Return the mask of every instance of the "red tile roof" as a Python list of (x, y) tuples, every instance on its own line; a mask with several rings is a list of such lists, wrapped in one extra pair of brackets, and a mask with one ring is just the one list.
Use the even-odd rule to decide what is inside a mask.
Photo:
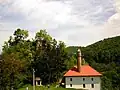
[(81, 72), (78, 72), (76, 67), (75, 67), (71, 69), (64, 75), (65, 77), (68, 76), (102, 76), (102, 74), (101, 74), (91, 67), (92, 66), (86, 65), (82, 65), (81, 68)]

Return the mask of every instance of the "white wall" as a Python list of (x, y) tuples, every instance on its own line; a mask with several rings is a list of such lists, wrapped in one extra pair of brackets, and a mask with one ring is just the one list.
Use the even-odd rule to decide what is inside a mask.
[[(65, 77), (65, 84), (66, 88), (74, 88), (78, 89), (82, 88), (83, 89), (83, 84), (85, 84), (85, 88), (84, 89), (93, 90), (100, 90), (101, 84), (100, 86), (101, 82), (100, 77)], [(94, 88), (92, 88), (91, 84), (94, 84)], [(70, 78), (72, 78), (72, 81), (70, 81)], [(85, 78), (84, 82), (83, 79), (83, 78)], [(93, 81), (90, 79), (93, 78)], [(72, 87), (69, 85), (72, 84)]]

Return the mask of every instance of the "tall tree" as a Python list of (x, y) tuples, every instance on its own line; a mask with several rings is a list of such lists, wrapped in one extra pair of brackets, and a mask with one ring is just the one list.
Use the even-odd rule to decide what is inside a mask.
[[(10, 61), (9, 63), (13, 63), (11, 65), (10, 68), (14, 67), (14, 63), (11, 62), (13, 62), (14, 61), (16, 65), (16, 62), (20, 63), (22, 62), (24, 66), (23, 65), (24, 72), (22, 73), (17, 69), (20, 69), (19, 68), (21, 64), (17, 64), (16, 67), (15, 72), (13, 75), (13, 76), (17, 75), (24, 76), (24, 79), (21, 78), (23, 77), (20, 77), (21, 79), (14, 77), (16, 79), (13, 81), (18, 80), (22, 80), (21, 82), (28, 81), (32, 80), (31, 75), (32, 77), (32, 68), (34, 68), (36, 72), (36, 77), (39, 76), (42, 80), (44, 85), (45, 84), (52, 83), (57, 81), (62, 77), (64, 72), (67, 68), (68, 60), (68, 53), (67, 53), (65, 44), (62, 42), (61, 41), (59, 42), (51, 37), (46, 31), (47, 30), (40, 30), (40, 31), (36, 33), (36, 35), (34, 39), (30, 40), (27, 39), (28, 35), (28, 31), (19, 29), (17, 29), (14, 33), (14, 34), (12, 37), (11, 35), (8, 41), (7, 41), (3, 47), (3, 49), (2, 56), (6, 58), (2, 59), (7, 63), (8, 61)], [(7, 80), (11, 80), (10, 73), (9, 75), (5, 73), (1, 73), (2, 77), (5, 75), (7, 79)], [(18, 84), (18, 87), (20, 82), (15, 82), (16, 83), (12, 84), (12, 87), (16, 87)], [(12, 57), (7, 55), (13, 55), (13, 58), (10, 59), (6, 57)], [(3, 67), (4, 67), (8, 68), (5, 66), (3, 63)], [(9, 85), (10, 87), (8, 88), (11, 88), (11, 86)], [(11, 71), (8, 72), (11, 73)], [(4, 83), (3, 80), (2, 83)], [(18, 72), (16, 71), (18, 70)]]
[[(11, 67), (14, 67), (14, 63), (15, 65), (18, 61), (18, 64), (17, 63), (16, 68), (19, 68), (21, 64), (19, 64), (19, 62), (25, 63), (24, 64), (24, 68), (23, 66), (24, 70), (25, 68), (24, 73), (22, 73), (18, 70), (17, 74), (18, 72), (20, 76), (24, 76), (24, 81), (21, 77), (22, 82), (29, 79), (26, 77), (31, 77), (29, 76), (33, 73), (30, 71), (31, 69), (30, 65), (31, 67), (32, 50), (31, 52), (32, 42), (29, 40), (27, 40), (28, 35), (28, 31), (26, 30), (17, 29), (14, 33), (14, 36), (10, 36), (9, 40), (6, 42), (5, 43), (3, 47), (2, 56), (3, 57), (5, 58), (2, 58), (4, 62), (6, 62), (7, 64), (8, 60), (10, 64), (11, 62)], [(10, 75), (8, 75), (5, 73), (1, 73), (3, 77), (4, 75), (6, 79), (7, 77), (9, 81), (10, 79)], [(19, 83), (16, 82), (16, 84), (18, 85), (12, 84), (16, 86), (15, 87), (19, 86)], [(8, 74), (12, 72), (11, 70), (8, 70)], [(6, 64), (3, 64), (3, 68), (5, 66), (6, 69), (7, 67), (4, 65)], [(15, 72), (14, 74), (16, 74)], [(3, 81), (2, 83), (4, 83)], [(14, 58), (11, 58), (12, 57)]]
[(25, 63), (24, 62), (20, 60), (16, 60), (16, 56), (15, 58), (16, 54), (15, 56), (14, 53), (8, 54), (10, 55), (6, 54), (5, 56), (2, 56), (2, 58), (0, 62), (0, 67), (1, 65), (0, 70), (0, 86), (1, 90), (12, 90), (12, 88), (15, 89), (19, 88), (22, 84), (23, 86), (23, 81), (25, 78), (24, 70), (25, 71), (26, 71), (25, 67)]
[(40, 30), (40, 32), (37, 32), (36, 37), (36, 54), (35, 58), (34, 62), (35, 60), (36, 75), (41, 77), (43, 82), (43, 84), (47, 84), (49, 83), (56, 82), (63, 74), (63, 73), (67, 68), (66, 62), (68, 58), (68, 55), (65, 48), (65, 44), (63, 42), (59, 42), (59, 44), (55, 39), (51, 39), (53, 38), (44, 30)]

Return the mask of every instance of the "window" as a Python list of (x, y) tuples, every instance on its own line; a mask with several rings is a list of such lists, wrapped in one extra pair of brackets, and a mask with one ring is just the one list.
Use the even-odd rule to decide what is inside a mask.
[(90, 79), (93, 81), (93, 78)]
[(37, 81), (38, 85), (40, 85), (40, 81)]
[(91, 84), (91, 87), (94, 88), (94, 84)]
[(72, 87), (72, 84), (70, 84), (70, 87)]
[(83, 88), (85, 88), (85, 84), (83, 84)]
[(70, 78), (70, 81), (72, 81), (72, 78)]
[(83, 81), (85, 81), (85, 78), (83, 78)]

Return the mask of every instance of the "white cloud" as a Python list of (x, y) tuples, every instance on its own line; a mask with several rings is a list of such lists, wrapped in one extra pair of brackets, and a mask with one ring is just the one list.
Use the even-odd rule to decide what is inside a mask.
[(9, 1), (7, 0), (0, 0), (0, 4), (4, 4), (5, 3)]
[(116, 13), (109, 18), (107, 22), (106, 24), (105, 22), (104, 31), (105, 31), (103, 35), (105, 35), (105, 37), (106, 37), (110, 36), (108, 37), (113, 36), (120, 35), (120, 1), (119, 0), (115, 0), (115, 4), (114, 4), (116, 8)]
[(116, 11), (119, 12), (120, 12), (120, 1), (119, 0), (115, 0)]
[[(111, 16), (115, 13), (112, 0), (65, 0), (5, 0), (2, 2), (1, 0), (0, 5), (0, 11), (1, 9), (0, 18), (0, 30), (2, 30), (2, 32), (0, 31), (1, 36), (2, 34), (0, 44), (3, 44), (3, 41), (17, 28), (27, 29), (31, 31), (30, 33), (31, 37), (34, 36), (35, 32), (40, 29), (47, 29), (50, 34), (54, 37), (59, 40), (63, 40), (68, 45), (87, 45), (103, 38), (104, 38), (105, 35), (102, 34), (106, 32), (103, 28), (104, 24), (110, 16)], [(8, 30), (7, 33), (5, 33), (7, 32), (3, 30)], [(108, 35), (105, 36), (109, 36), (109, 33)]]

